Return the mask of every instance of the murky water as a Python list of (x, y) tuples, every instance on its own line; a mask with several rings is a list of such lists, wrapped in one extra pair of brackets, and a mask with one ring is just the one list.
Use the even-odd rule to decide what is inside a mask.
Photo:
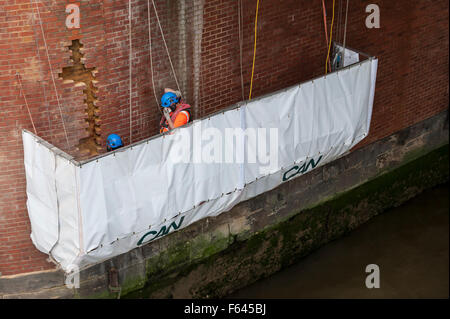
[[(449, 185), (447, 184), (425, 192), (401, 206), (390, 210), (374, 218), (346, 236), (328, 244), (303, 259), (299, 263), (239, 291), (227, 298), (449, 298)], [(365, 284), (368, 273), (364, 272), (369, 264), (379, 265), (380, 288), (368, 289)]]

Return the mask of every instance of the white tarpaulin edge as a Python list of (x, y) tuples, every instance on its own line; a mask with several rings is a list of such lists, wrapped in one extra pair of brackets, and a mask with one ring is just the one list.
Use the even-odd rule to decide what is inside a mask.
[(81, 251), (79, 237), (80, 229), (78, 221), (78, 191), (76, 187), (76, 175), (78, 167), (65, 157), (60, 155), (62, 152), (29, 132), (24, 130), (22, 133), (24, 149), (24, 160), (27, 184), (27, 206), (32, 232), (30, 236), (32, 241), (39, 250), (50, 255), (65, 269), (74, 262)]
[[(377, 59), (373, 58), (314, 80), (255, 100), (178, 129), (171, 134), (150, 139), (87, 163), (78, 163), (54, 152), (31, 133), (24, 131), (23, 136), (28, 199), (27, 205), (32, 227), (32, 240), (38, 249), (51, 255), (66, 271), (73, 265), (83, 268), (126, 252), (208, 216), (215, 216), (230, 209), (238, 203), (270, 190), (284, 182), (334, 160), (346, 153), (368, 134), (374, 97), (377, 66)], [(244, 129), (241, 136), (236, 128)]]

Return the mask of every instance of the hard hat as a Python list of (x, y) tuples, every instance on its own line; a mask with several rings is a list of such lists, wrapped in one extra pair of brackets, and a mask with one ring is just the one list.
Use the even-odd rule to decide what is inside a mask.
[(115, 134), (110, 134), (107, 139), (107, 147), (112, 150), (117, 148), (123, 146), (122, 140), (121, 139), (119, 135)]
[(169, 107), (173, 104), (175, 103), (175, 104), (179, 102), (180, 98), (174, 93), (172, 92), (168, 92), (164, 94), (161, 99), (161, 106), (164, 107)]

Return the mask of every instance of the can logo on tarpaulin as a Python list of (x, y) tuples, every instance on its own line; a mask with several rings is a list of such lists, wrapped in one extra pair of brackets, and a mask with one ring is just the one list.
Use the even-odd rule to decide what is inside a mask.
[(296, 165), (287, 171), (283, 174), (283, 181), (286, 181), (298, 175), (299, 174), (303, 174), (307, 172), (308, 170), (316, 168), (322, 158), (322, 154), (315, 162), (313, 158), (308, 162), (305, 161), (301, 166)]
[[(164, 224), (158, 231), (155, 230), (145, 233), (137, 243), (137, 246), (150, 242), (156, 239), (164, 236), (171, 232), (171, 229), (176, 230), (180, 228), (184, 220), (184, 216), (182, 216), (178, 224), (178, 226), (174, 220), (167, 228)], [(154, 236), (150, 238), (145, 238), (149, 236)], [(146, 240), (144, 243), (144, 238)]]

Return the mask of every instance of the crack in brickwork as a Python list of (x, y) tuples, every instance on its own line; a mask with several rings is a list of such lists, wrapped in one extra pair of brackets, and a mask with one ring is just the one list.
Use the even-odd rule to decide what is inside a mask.
[(83, 46), (78, 39), (72, 41), (72, 44), (68, 47), (72, 52), (71, 60), (73, 61), (73, 65), (68, 67), (64, 67), (59, 75), (59, 76), (65, 80), (73, 80), (77, 84), (82, 82), (85, 86), (83, 93), (85, 94), (85, 98), (84, 102), (87, 106), (85, 110), (87, 128), (86, 129), (88, 136), (79, 140), (78, 147), (80, 155), (80, 159), (88, 158), (99, 154), (100, 148), (100, 136), (101, 132), (100, 125), (100, 120), (98, 115), (99, 109), (95, 104), (97, 100), (96, 94), (98, 90), (94, 85), (96, 81), (94, 75), (96, 68), (86, 68), (83, 59), (84, 54), (82, 52)]

